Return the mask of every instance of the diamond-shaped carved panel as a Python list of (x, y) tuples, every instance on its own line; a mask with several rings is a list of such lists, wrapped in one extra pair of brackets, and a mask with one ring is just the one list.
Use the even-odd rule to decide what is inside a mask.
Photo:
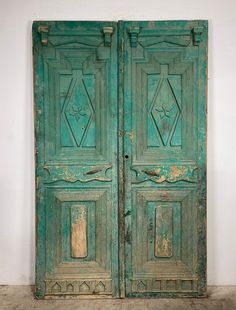
[(94, 116), (94, 110), (86, 88), (86, 86), (82, 78), (79, 75), (72, 79), (65, 101), (62, 111), (62, 115), (66, 122), (68, 130), (73, 141), (74, 145), (78, 147), (81, 146), (88, 130), (92, 119)]
[(157, 131), (160, 137), (162, 144), (165, 146), (169, 145), (175, 129), (180, 113), (180, 108), (177, 101), (170, 83), (167, 78), (162, 78), (159, 83), (156, 90), (153, 100), (150, 113), (154, 124)]

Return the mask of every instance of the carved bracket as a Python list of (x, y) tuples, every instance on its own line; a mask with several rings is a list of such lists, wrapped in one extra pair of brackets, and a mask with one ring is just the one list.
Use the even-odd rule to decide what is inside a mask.
[(104, 46), (106, 46), (110, 47), (111, 45), (111, 39), (113, 32), (113, 27), (103, 27), (104, 39)]
[(150, 167), (138, 166), (132, 167), (132, 170), (136, 172), (136, 176), (134, 178), (133, 183), (140, 183), (146, 181), (152, 181), (156, 183), (161, 183), (166, 181), (167, 182), (172, 183), (180, 181), (184, 181), (188, 182), (195, 183), (198, 181), (197, 171), (197, 167), (193, 165), (166, 165), (162, 166), (148, 166)]
[(201, 40), (201, 36), (203, 32), (204, 28), (202, 27), (194, 27), (192, 31), (193, 35), (193, 45), (198, 46), (200, 44)]
[(73, 183), (78, 181), (82, 182), (99, 181), (106, 182), (110, 182), (111, 178), (106, 175), (107, 171), (107, 170), (111, 169), (111, 166), (66, 166), (62, 165), (64, 166), (44, 166), (44, 168), (48, 173), (46, 177), (45, 183), (52, 183), (58, 181), (63, 181)]
[(130, 43), (132, 48), (135, 47), (133, 48), (137, 47), (138, 39), (138, 35), (140, 32), (140, 28), (138, 27), (134, 27), (136, 26), (132, 27), (129, 29), (130, 37)]
[(48, 39), (49, 27), (46, 25), (41, 25), (38, 27), (38, 31), (41, 36), (41, 41), (42, 45), (47, 45), (48, 43)]

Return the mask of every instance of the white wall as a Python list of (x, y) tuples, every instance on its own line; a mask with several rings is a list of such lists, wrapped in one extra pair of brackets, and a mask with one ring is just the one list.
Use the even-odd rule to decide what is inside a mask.
[(208, 125), (209, 131), (208, 142), (208, 283), (217, 285), (236, 284), (236, 162), (235, 158), (236, 146), (236, 101), (235, 97), (236, 81), (236, 0), (217, 1), (213, 0), (128, 0), (9, 0), (0, 0), (0, 102), (1, 106), (0, 115), (1, 128), (0, 133), (1, 148), (0, 159), (0, 284), (29, 284), (34, 283), (34, 166), (33, 141), (32, 59), (31, 54), (31, 20), (113, 20), (124, 19), (137, 20), (186, 19), (208, 19), (210, 23), (209, 42), (209, 94)]

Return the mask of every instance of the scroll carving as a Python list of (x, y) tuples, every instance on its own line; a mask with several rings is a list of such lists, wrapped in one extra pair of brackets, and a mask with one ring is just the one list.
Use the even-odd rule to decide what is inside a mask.
[(133, 178), (133, 183), (140, 183), (146, 181), (151, 181), (156, 183), (160, 183), (167, 182), (172, 183), (180, 181), (184, 181), (188, 182), (195, 183), (198, 181), (197, 171), (197, 167), (194, 165), (168, 165), (170, 166), (164, 165), (166, 166), (135, 166), (131, 168), (136, 174)]
[(52, 183), (58, 181), (63, 181), (73, 183), (78, 181), (83, 182), (97, 181), (106, 182), (111, 182), (111, 178), (107, 176), (107, 171), (112, 168), (109, 164), (105, 166), (44, 166), (44, 168), (47, 172), (47, 177), (46, 175), (45, 183)]

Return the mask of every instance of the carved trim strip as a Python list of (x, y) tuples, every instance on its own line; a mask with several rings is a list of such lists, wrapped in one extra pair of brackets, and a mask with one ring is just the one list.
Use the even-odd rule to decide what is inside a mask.
[(91, 279), (69, 280), (71, 279), (63, 280), (58, 280), (54, 279), (56, 280), (46, 280), (46, 294), (49, 295), (51, 294), (56, 295), (71, 295), (75, 294), (77, 295), (81, 295), (102, 294), (100, 295), (108, 294), (112, 294), (112, 280), (108, 279)]
[(198, 181), (197, 170), (197, 166), (193, 165), (166, 165), (162, 166), (133, 166), (131, 169), (136, 172), (136, 176), (133, 179), (133, 183), (140, 183), (146, 181), (152, 181), (156, 183), (160, 183), (167, 182), (172, 183), (180, 181), (184, 181), (188, 182), (195, 183)]
[(97, 181), (106, 182), (111, 182), (112, 180), (111, 178), (106, 175), (108, 170), (112, 168), (110, 165), (102, 166), (50, 166), (48, 165), (43, 167), (47, 171), (47, 175), (45, 179), (45, 183), (52, 183), (58, 181), (63, 181), (73, 183), (78, 181), (83, 182)]
[(132, 286), (132, 292), (137, 292), (141, 293), (148, 292), (192, 292), (197, 291), (198, 281), (196, 278), (176, 279), (170, 278), (172, 279), (133, 279), (131, 280)]

